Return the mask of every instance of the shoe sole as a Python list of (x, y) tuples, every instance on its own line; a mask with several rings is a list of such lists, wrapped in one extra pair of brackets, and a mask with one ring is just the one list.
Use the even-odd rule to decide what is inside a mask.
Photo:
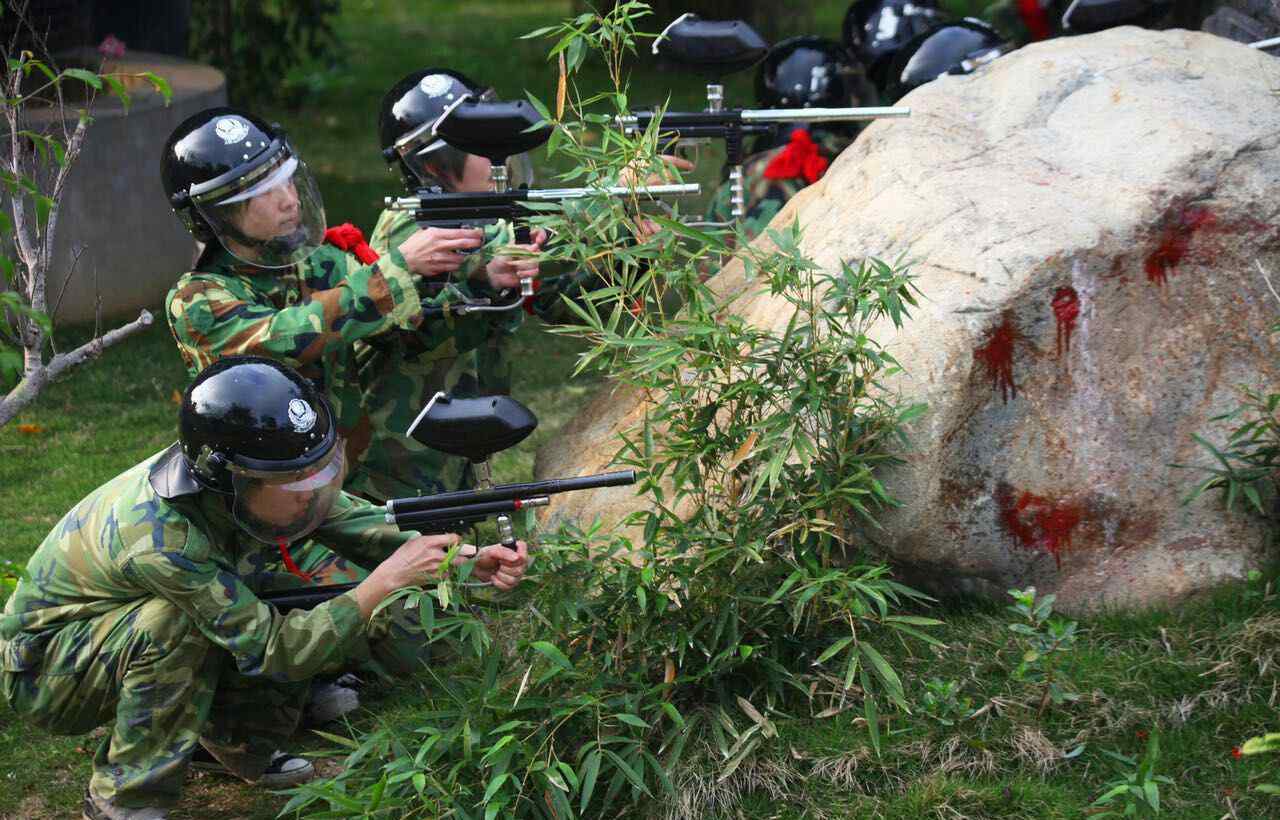
[[(308, 761), (307, 766), (293, 771), (280, 773), (264, 774), (252, 783), (256, 784), (273, 788), (291, 786), (310, 781), (316, 777), (315, 767)], [(208, 774), (213, 774), (235, 778), (236, 776), (225, 767), (217, 763), (203, 763), (193, 761), (190, 765), (192, 769)], [(98, 820), (87, 817), (83, 820)]]

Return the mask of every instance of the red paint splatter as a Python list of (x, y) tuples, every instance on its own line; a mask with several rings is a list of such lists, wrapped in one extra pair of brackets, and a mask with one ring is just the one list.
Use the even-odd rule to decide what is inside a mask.
[(1202, 207), (1188, 206), (1170, 216), (1161, 235), (1158, 247), (1145, 260), (1144, 267), (1149, 281), (1163, 286), (1181, 261), (1186, 257), (1193, 237), (1200, 230), (1214, 226), (1218, 220), (1210, 210)]
[(1018, 493), (1010, 486), (1002, 483), (997, 488), (995, 497), (999, 510), (1000, 522), (1022, 548), (1043, 551), (1053, 555), (1057, 568), (1061, 569), (1061, 553), (1070, 548), (1073, 531), (1084, 517), (1084, 510), (1078, 505), (1063, 501), (1057, 501), (1025, 491)]
[(1007, 313), (1002, 318), (1001, 323), (989, 331), (984, 343), (973, 351), (975, 360), (982, 362), (993, 385), (993, 390), (1000, 390), (1004, 402), (1017, 395), (1017, 389), (1013, 377), (1013, 351), (1015, 343), (1022, 337), (1012, 322), (1011, 316)]
[(1051, 303), (1052, 308), (1057, 324), (1057, 352), (1059, 356), (1065, 351), (1069, 353), (1071, 336), (1080, 312), (1079, 296), (1073, 287), (1061, 287), (1056, 291)]

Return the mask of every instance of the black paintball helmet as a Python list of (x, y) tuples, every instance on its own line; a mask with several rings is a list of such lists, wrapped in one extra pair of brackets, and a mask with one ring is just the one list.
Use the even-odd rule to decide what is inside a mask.
[[(208, 243), (216, 240), (243, 261), (265, 268), (285, 267), (303, 261), (322, 243), (325, 226), (323, 206), (314, 178), (285, 138), (282, 130), (247, 112), (229, 107), (216, 107), (199, 112), (183, 121), (165, 142), (161, 159), (162, 184), (176, 215), (196, 240)], [(244, 214), (255, 197), (271, 197), (271, 218), (247, 228)]]
[(467, 154), (449, 146), (434, 133), (433, 126), (452, 107), (465, 100), (477, 101), (494, 99), (494, 93), (460, 72), (442, 68), (427, 68), (409, 74), (396, 83), (383, 97), (378, 120), (379, 139), (384, 159), (390, 164), (396, 164), (411, 188), (444, 182), (429, 170), (428, 165), (450, 169), (457, 175)]
[(842, 27), (844, 45), (866, 66), (867, 75), (878, 88), (883, 91), (889, 62), (904, 45), (918, 35), (949, 19), (949, 15), (938, 9), (936, 0), (856, 0), (847, 10)]
[(1173, 0), (1072, 0), (1062, 17), (1062, 29), (1072, 33), (1091, 33), (1118, 26), (1129, 25), (1148, 27), (1158, 22), (1170, 12), (1173, 6)]
[(183, 394), (179, 423), (179, 443), (186, 468), (202, 487), (233, 496), (231, 506), (235, 520), (250, 535), (268, 543), (298, 540), (319, 525), (326, 517), (344, 481), (343, 449), (328, 402), (309, 381), (279, 362), (262, 357), (236, 356), (220, 359), (203, 370)]
[(782, 41), (772, 48), (758, 69), (756, 77), (756, 99), (761, 108), (845, 107), (857, 103), (851, 82), (861, 71), (861, 67), (848, 51), (835, 41), (814, 36), (799, 36)]
[(895, 55), (889, 67), (885, 92), (888, 102), (896, 102), (912, 90), (945, 74), (967, 74), (1004, 53), (1007, 45), (1003, 38), (989, 25), (970, 17), (959, 21), (943, 24), (914, 38)]

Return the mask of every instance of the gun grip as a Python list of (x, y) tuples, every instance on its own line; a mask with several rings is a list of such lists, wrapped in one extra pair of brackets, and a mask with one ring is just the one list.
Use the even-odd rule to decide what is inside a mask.
[(496, 521), (499, 538), (499, 542), (502, 546), (513, 550), (517, 549), (517, 545), (513, 526), (510, 517), (504, 514), (497, 516)]

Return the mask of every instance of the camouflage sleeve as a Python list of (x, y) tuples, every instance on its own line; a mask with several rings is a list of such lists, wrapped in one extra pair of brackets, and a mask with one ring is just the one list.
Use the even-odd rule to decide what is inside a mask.
[(221, 356), (244, 354), (266, 355), (296, 367), (313, 362), (329, 352), (346, 347), (354, 341), (381, 333), (391, 328), (413, 326), (421, 317), (421, 303), (412, 277), (405, 268), (403, 257), (394, 252), (372, 265), (356, 267), (332, 289), (313, 291), (305, 302), (280, 309), (258, 302), (247, 301), (232, 293), (223, 277), (196, 273), (183, 277), (168, 296), (167, 313), (173, 334), (188, 365), (197, 371)]
[(395, 525), (386, 523), (384, 509), (356, 496), (343, 492), (338, 498), (328, 518), (313, 534), (312, 538), (335, 552), (367, 569), (371, 570), (384, 560), (397, 548), (411, 538), (417, 536), (417, 532), (402, 532)]
[(211, 642), (229, 652), (241, 673), (285, 681), (305, 680), (324, 670), (339, 666), (353, 649), (364, 645), (364, 623), (353, 591), (307, 611), (301, 610), (282, 614), (259, 599), (235, 573), (211, 560), (207, 541), (189, 528), (186, 544), (165, 543), (158, 550), (149, 536), (121, 554), (121, 568), (135, 583), (175, 604)]
[[(439, 277), (420, 279), (418, 291), (422, 306), (429, 307), (471, 298), (495, 297), (496, 293), (488, 283), (486, 269), (489, 260), (499, 253), (500, 249), (515, 240), (510, 223), (502, 222), (484, 226), (484, 245), (474, 253), (467, 256), (461, 267), (447, 279)], [(385, 210), (381, 213), (368, 244), (380, 255), (389, 254), (419, 229), (410, 212)], [(518, 329), (522, 318), (517, 310), (508, 312), (479, 314), (472, 317), (474, 321), (486, 321), (494, 333), (512, 334)], [(432, 349), (454, 335), (452, 329), (445, 327), (428, 327), (425, 323), (417, 328), (422, 336), (417, 346), (423, 349)]]

